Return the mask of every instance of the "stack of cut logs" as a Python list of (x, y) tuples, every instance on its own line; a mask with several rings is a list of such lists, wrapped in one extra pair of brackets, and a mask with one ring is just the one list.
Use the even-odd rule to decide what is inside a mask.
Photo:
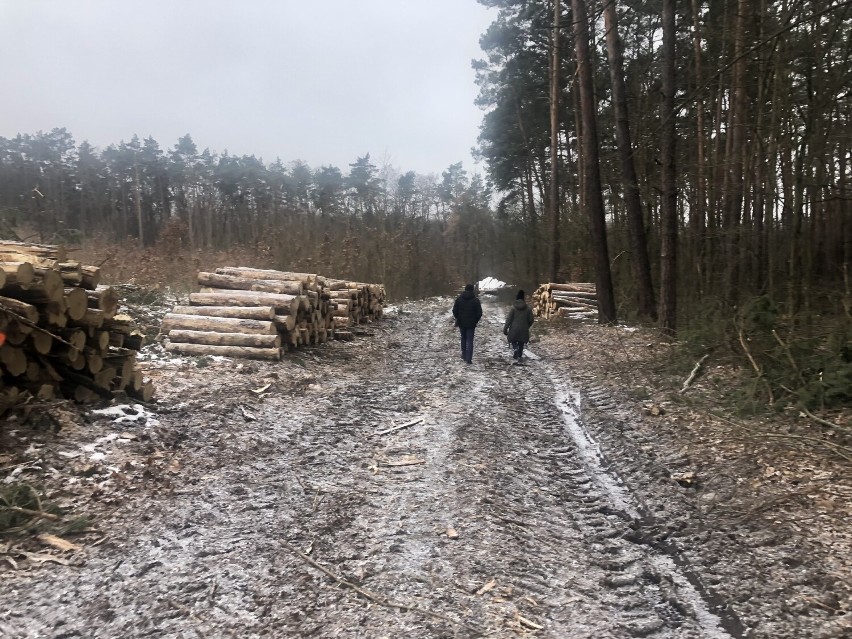
[(598, 308), (597, 303), (596, 287), (594, 283), (544, 283), (532, 294), (532, 305), (535, 315), (545, 318), (549, 318), (554, 316), (565, 317), (585, 316), (591, 313), (596, 313)]
[(116, 314), (119, 304), (118, 294), (111, 287), (99, 285), (100, 273), (98, 268), (69, 260), (63, 247), (0, 240), (0, 373), (0, 412), (15, 403), (21, 394), (28, 393), (41, 399), (51, 399), (59, 395), (82, 402), (112, 398), (115, 391), (122, 391), (144, 401), (150, 400), (154, 390), (153, 384), (145, 378), (136, 363), (136, 356), (143, 343), (143, 335), (135, 331), (130, 316)]
[(166, 349), (171, 352), (193, 355), (213, 355), (278, 360), (283, 349), (291, 350), (301, 345), (323, 343), (330, 339), (351, 340), (354, 335), (351, 328), (363, 322), (381, 318), (385, 294), (383, 285), (359, 283), (326, 278), (319, 275), (242, 267), (222, 267), (214, 273), (200, 272), (197, 279), (202, 291), (189, 295), (189, 305), (175, 307), (162, 321), (161, 334), (167, 336)]

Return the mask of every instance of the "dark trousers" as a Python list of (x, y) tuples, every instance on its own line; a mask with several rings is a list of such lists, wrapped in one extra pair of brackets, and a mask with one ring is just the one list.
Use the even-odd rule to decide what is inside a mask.
[(524, 342), (517, 341), (515, 342), (510, 342), (513, 349), (513, 358), (518, 359), (522, 358), (524, 346)]
[(464, 328), (460, 327), (460, 335), (461, 355), (462, 357), (469, 365), (472, 361), (474, 336), (475, 328)]

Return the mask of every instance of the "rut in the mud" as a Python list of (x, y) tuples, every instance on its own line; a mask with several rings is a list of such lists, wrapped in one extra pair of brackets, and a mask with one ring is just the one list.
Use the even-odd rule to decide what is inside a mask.
[[(368, 355), (338, 365), (332, 375), (254, 407), (257, 421), (239, 421), (234, 405), (223, 407), (212, 397), (181, 405), (175, 398), (161, 420), (183, 434), (184, 465), (172, 489), (140, 500), (130, 528), (102, 544), (82, 567), (19, 579), (3, 603), (14, 599), (26, 614), (0, 619), (0, 629), (15, 637), (216, 636), (419, 637), (514, 636), (528, 632), (545, 637), (727, 637), (738, 633), (728, 617), (718, 615), (667, 553), (644, 541), (639, 508), (600, 461), (583, 425), (569, 381), (555, 376), (545, 356), (515, 367), (499, 330), (503, 309), (486, 305), (486, 320), (477, 332), (473, 366), (462, 362), (447, 310), (436, 302), (424, 315), (402, 315), (391, 331), (381, 332)], [(383, 599), (420, 609), (406, 611), (372, 602), (309, 565), (293, 548), (347, 581)], [(389, 433), (376, 433), (416, 419), (423, 421)], [(233, 377), (231, 387), (257, 382)]]

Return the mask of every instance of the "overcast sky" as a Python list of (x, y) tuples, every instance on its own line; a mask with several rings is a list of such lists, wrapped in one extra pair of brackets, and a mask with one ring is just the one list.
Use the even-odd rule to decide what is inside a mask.
[(470, 158), (483, 114), (472, 104), (477, 94), (470, 60), (483, 57), (477, 41), (496, 14), (472, 0), (0, 0), (0, 87), (0, 137), (67, 127), (78, 144), (85, 140), (98, 147), (151, 135), (165, 151), (187, 132), (201, 149), (262, 157), (266, 162), (304, 160), (313, 167), (332, 164), (346, 173), (357, 157), (370, 153), (375, 164), (389, 163), (402, 171), (438, 173), (461, 160), (469, 173), (485, 170)]

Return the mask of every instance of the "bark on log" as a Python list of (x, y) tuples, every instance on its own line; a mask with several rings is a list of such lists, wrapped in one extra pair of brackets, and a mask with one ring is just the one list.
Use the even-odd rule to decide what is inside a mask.
[(266, 348), (196, 344), (182, 343), (172, 343), (170, 342), (165, 345), (168, 352), (175, 352), (190, 355), (215, 355), (229, 357), (257, 359), (280, 360), (280, 348)]
[(175, 306), (171, 312), (175, 314), (188, 315), (195, 315), (213, 317), (222, 317), (271, 321), (275, 318), (275, 309), (271, 306), (245, 307), (211, 306)]
[(15, 298), (0, 296), (0, 309), (8, 311), (29, 321), (34, 323), (38, 321), (39, 315), (37, 308), (33, 305)]
[(38, 244), (8, 240), (2, 240), (0, 243), (0, 253), (7, 252), (23, 254), (32, 257), (40, 257), (54, 260), (58, 262), (63, 262), (67, 261), (67, 255), (66, 250), (63, 246)]
[(581, 315), (586, 315), (590, 313), (596, 313), (597, 310), (585, 306), (577, 307), (565, 306), (557, 309), (555, 313), (557, 317), (568, 318)]
[(597, 295), (594, 293), (573, 291), (573, 292), (562, 291), (550, 293), (550, 299), (556, 299), (573, 298), (597, 301)]
[(235, 318), (227, 318), (187, 315), (167, 314), (162, 321), (160, 329), (162, 334), (167, 334), (173, 330), (187, 330), (229, 333), (274, 334), (278, 331), (271, 321), (265, 321)]
[(302, 281), (277, 279), (260, 279), (217, 273), (199, 272), (197, 278), (198, 284), (202, 286), (223, 289), (265, 292), (278, 294), (299, 295), (303, 293), (304, 287)]
[(596, 300), (591, 300), (575, 298), (563, 298), (553, 298), (552, 305), (555, 309), (561, 306), (584, 306), (590, 308), (598, 308)]
[(330, 291), (335, 291), (344, 289), (348, 288), (346, 280), (331, 279), (325, 278), (324, 288)]
[(281, 271), (269, 269), (259, 269), (247, 267), (224, 267), (215, 269), (217, 274), (229, 275), (238, 277), (265, 280), (273, 280), (298, 281), (307, 287), (315, 285), (318, 277), (316, 274), (301, 273)]
[(171, 329), (168, 334), (169, 342), (230, 346), (247, 346), (269, 348), (279, 348), (282, 340), (278, 334), (263, 334), (229, 333), (175, 329)]
[(240, 306), (244, 307), (259, 306), (272, 306), (277, 314), (288, 314), (295, 313), (301, 300), (300, 296), (248, 291), (219, 291), (204, 293), (190, 293), (190, 304), (197, 306), (211, 305), (216, 306)]
[(549, 290), (560, 291), (577, 291), (596, 292), (596, 283), (549, 283), (544, 285), (544, 286), (549, 288)]

